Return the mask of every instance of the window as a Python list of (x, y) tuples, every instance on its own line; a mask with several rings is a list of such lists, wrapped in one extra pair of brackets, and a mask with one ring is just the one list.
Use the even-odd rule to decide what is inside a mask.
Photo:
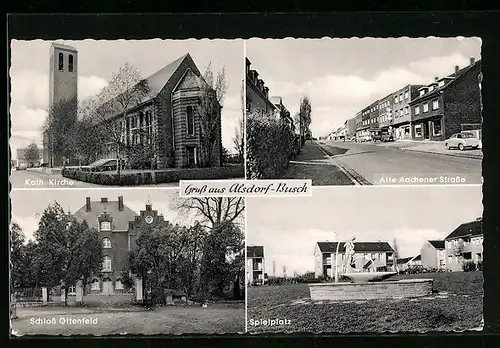
[(422, 90), (421, 89), (419, 95), (422, 96), (425, 94), (425, 89)]
[(433, 91), (434, 89), (434, 85), (431, 85), (429, 88), (429, 92)]
[(103, 271), (110, 271), (112, 270), (112, 266), (111, 259), (109, 256), (105, 256), (103, 260)]
[(441, 259), (439, 262), (439, 264), (441, 267), (445, 265), (444, 262), (445, 261)]
[(100, 286), (99, 281), (98, 279), (94, 279), (91, 284), (91, 290), (100, 290)]
[(415, 115), (421, 114), (420, 113), (420, 106), (416, 106), (415, 109)]
[(403, 100), (403, 94), (400, 94), (399, 97), (399, 102), (402, 102)]
[(432, 101), (432, 110), (437, 110), (439, 107), (439, 100), (436, 100)]
[(59, 53), (58, 58), (58, 69), (59, 71), (63, 71), (64, 62), (63, 53)]
[(118, 278), (115, 283), (115, 289), (118, 290), (123, 290), (124, 288), (124, 287), (122, 283), (120, 278)]
[(441, 121), (440, 120), (438, 121), (433, 122), (433, 132), (434, 136), (440, 136), (442, 131), (441, 125)]
[(410, 92), (406, 91), (404, 93), (404, 98), (405, 100), (409, 98), (409, 93)]
[(68, 289), (68, 295), (76, 295), (76, 288), (73, 284), (72, 286), (69, 286)]
[(103, 221), (102, 223), (101, 221), (101, 230), (104, 231), (110, 231), (111, 229), (111, 223), (107, 221)]
[(429, 111), (429, 107), (428, 103), (424, 103), (426, 104), (423, 104), (423, 112), (425, 113)]
[(404, 116), (403, 115), (403, 109), (400, 109), (399, 112), (400, 117)]
[(109, 248), (113, 247), (111, 245), (111, 240), (108, 238), (103, 238), (103, 248)]
[(409, 114), (409, 109), (410, 108), (406, 107), (404, 109), (404, 114), (407, 115)]
[(420, 124), (415, 126), (415, 136), (418, 137), (422, 137), (422, 125)]
[(452, 249), (453, 245), (451, 241), (448, 241), (447, 243), (447, 247), (448, 249)]
[(190, 135), (194, 135), (194, 124), (193, 111), (193, 107), (191, 106), (187, 106), (186, 110), (187, 126), (187, 134)]
[(196, 148), (193, 146), (189, 146), (186, 148), (187, 156), (187, 164), (188, 166), (192, 166), (196, 165)]
[(398, 96), (395, 96), (394, 101), (394, 103), (398, 103)]
[(439, 81), (438, 86), (439, 87), (443, 87), (445, 83), (445, 81), (443, 80), (441, 81)]
[(74, 66), (73, 55), (70, 54), (68, 58), (68, 70), (69, 72), (73, 72), (74, 68)]

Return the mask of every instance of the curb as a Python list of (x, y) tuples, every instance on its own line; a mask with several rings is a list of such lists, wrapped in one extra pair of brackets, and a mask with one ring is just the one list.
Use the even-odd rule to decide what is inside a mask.
[(445, 153), (435, 152), (420, 150), (414, 150), (410, 148), (400, 148), (400, 150), (407, 151), (422, 153), (439, 155), (448, 156), (465, 158), (482, 160), (484, 158), (481, 156), (469, 156), (456, 153)]

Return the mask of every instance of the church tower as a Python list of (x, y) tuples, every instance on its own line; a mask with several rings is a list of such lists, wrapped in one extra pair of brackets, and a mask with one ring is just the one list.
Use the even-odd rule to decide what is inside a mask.
[[(55, 106), (64, 105), (66, 112), (56, 113), (62, 116), (71, 118), (75, 123), (77, 119), (77, 103), (78, 81), (78, 51), (73, 47), (56, 43), (52, 43), (50, 50), (49, 87), (49, 113), (51, 113)], [(60, 135), (56, 134), (43, 134), (44, 144), (44, 163), (48, 163), (50, 167), (57, 167), (63, 165), (63, 158), (53, 153), (55, 140)], [(57, 117), (56, 114), (50, 116)]]

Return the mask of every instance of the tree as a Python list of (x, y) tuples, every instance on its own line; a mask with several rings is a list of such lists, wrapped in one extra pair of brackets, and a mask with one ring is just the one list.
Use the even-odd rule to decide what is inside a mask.
[(303, 139), (306, 134), (310, 131), (311, 117), (311, 109), (312, 111), (311, 103), (308, 97), (306, 95), (301, 98), (299, 112), (299, 127), (301, 139)]
[(273, 260), (272, 265), (273, 277), (277, 276), (276, 275), (276, 260)]
[(242, 81), (242, 85), (240, 94), (241, 96), (241, 114), (238, 118), (238, 124), (235, 129), (235, 134), (233, 138), (233, 143), (234, 147), (237, 152), (240, 163), (244, 163), (244, 151), (245, 145), (244, 141), (245, 137), (245, 115), (246, 111), (244, 91), (244, 81)]
[(286, 265), (283, 265), (283, 277), (286, 278)]
[(23, 282), (23, 263), (25, 258), (23, 244), (24, 246), (25, 237), (23, 231), (17, 223), (12, 223), (10, 230), (10, 251), (11, 273), (11, 282), (14, 287), (21, 287)]
[[(122, 132), (127, 126), (119, 120), (125, 120), (130, 110), (146, 100), (150, 95), (151, 90), (148, 81), (142, 78), (137, 69), (129, 63), (125, 63), (118, 71), (114, 73), (107, 86), (96, 96), (87, 100), (85, 110), (85, 119), (96, 127), (92, 127), (102, 139), (101, 145), (104, 147), (109, 147), (116, 155), (118, 161), (117, 172), (120, 176), (121, 172), (123, 154), (131, 149), (136, 143), (140, 143), (139, 139), (143, 137), (139, 125), (137, 133), (132, 134), (132, 139), (125, 138)], [(118, 121), (116, 116), (120, 116)]]
[(38, 147), (35, 142), (32, 142), (27, 148), (24, 155), (25, 159), (30, 165), (31, 166), (35, 165), (33, 164), (40, 161), (40, 152)]
[(245, 199), (242, 197), (194, 197), (192, 198), (179, 198), (174, 204), (176, 209), (178, 209), (183, 215), (191, 214), (195, 214), (201, 218), (200, 222), (205, 224), (204, 226), (210, 229), (226, 221), (238, 223), (242, 219), (245, 206)]
[(396, 239), (395, 237), (393, 240), (393, 256), (394, 270), (399, 273), (398, 262), (400, 255), (399, 256), (399, 251)]
[(220, 165), (221, 155), (220, 151), (221, 127), (221, 110), (227, 89), (226, 75), (224, 66), (215, 77), (210, 62), (205, 69), (204, 78), (206, 83), (201, 85), (201, 94), (199, 112), (201, 121), (200, 123), (201, 141), (202, 145), (200, 151), (201, 165), (208, 167), (216, 165)]
[(66, 214), (60, 205), (56, 202), (45, 209), (40, 219), (38, 228), (34, 235), (37, 246), (36, 261), (40, 285), (50, 288), (59, 285), (65, 290), (67, 296), (68, 288), (80, 280), (85, 284), (92, 275), (99, 274), (102, 268), (102, 255), (101, 242), (97, 230), (89, 228), (85, 221), (79, 223), (71, 214)]
[[(238, 279), (239, 275), (244, 264), (244, 255), (238, 252), (244, 248), (244, 234), (238, 226), (229, 221), (225, 221), (212, 229), (210, 234), (206, 238), (203, 250), (203, 255), (201, 267), (202, 281), (202, 286), (205, 294), (213, 297), (220, 298), (224, 297), (226, 287)], [(228, 258), (228, 254), (233, 252), (238, 251), (237, 255), (234, 259)]]

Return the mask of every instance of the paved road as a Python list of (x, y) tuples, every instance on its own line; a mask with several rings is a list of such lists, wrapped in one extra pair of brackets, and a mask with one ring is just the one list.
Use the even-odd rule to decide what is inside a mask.
[[(384, 184), (478, 184), (482, 184), (481, 165), (481, 159), (460, 157), (449, 155), (408, 151), (376, 145), (372, 143), (357, 143), (333, 141), (320, 141), (316, 143), (324, 152), (325, 157), (320, 161), (331, 161), (338, 165), (352, 179), (357, 181), (361, 184), (371, 184), (375, 185)], [(405, 182), (399, 182), (404, 177)], [(411, 178), (413, 182), (406, 182)], [(397, 182), (388, 182), (395, 179)]]
[[(47, 174), (40, 171), (32, 170), (25, 170), (17, 171), (13, 170), (10, 177), (10, 181), (13, 189), (20, 188), (29, 188), (33, 189), (40, 188), (101, 188), (106, 187), (110, 188), (115, 186), (100, 185), (78, 181), (65, 178), (59, 174)], [(151, 185), (151, 187), (178, 187), (178, 183), (164, 183), (166, 184)]]

